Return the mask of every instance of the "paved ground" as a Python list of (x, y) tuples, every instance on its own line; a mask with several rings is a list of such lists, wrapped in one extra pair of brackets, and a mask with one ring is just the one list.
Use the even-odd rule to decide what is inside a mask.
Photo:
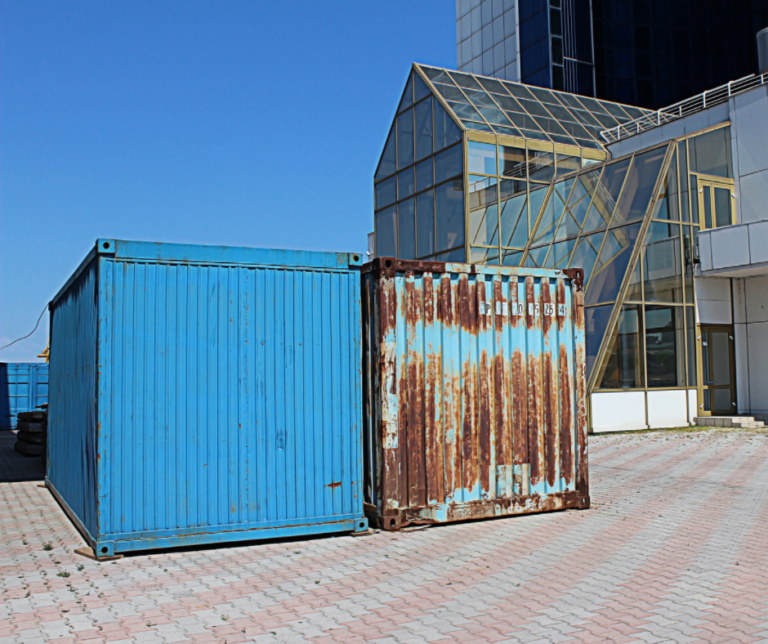
[(37, 462), (11, 453), (9, 435), (0, 435), (0, 479), (18, 481), (0, 483), (0, 643), (77, 642), (432, 642), (768, 642), (768, 433), (710, 431), (690, 433), (669, 432), (594, 437), (590, 443), (593, 509), (454, 525), (397, 534), (381, 533), (365, 538), (341, 537), (135, 556), (111, 563), (95, 563), (72, 553), (82, 542), (46, 490), (37, 486)]

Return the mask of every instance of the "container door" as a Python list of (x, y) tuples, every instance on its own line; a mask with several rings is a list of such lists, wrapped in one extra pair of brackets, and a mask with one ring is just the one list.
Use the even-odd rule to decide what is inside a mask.
[(733, 415), (737, 413), (733, 329), (731, 325), (701, 326), (702, 349), (703, 397), (703, 410), (710, 415)]

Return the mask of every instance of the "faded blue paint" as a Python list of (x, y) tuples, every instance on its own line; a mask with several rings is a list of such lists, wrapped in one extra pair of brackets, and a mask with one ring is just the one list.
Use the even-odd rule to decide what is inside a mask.
[[(352, 254), (230, 248), (99, 240), (94, 251), (52, 303), (52, 373), (70, 374), (69, 384), (60, 390), (54, 406), (72, 408), (71, 415), (58, 415), (51, 425), (49, 483), (76, 523), (83, 523), (92, 546), (101, 554), (151, 548), (366, 529), (362, 506), (362, 432), (359, 256)], [(66, 449), (68, 438), (90, 425), (76, 422), (94, 409), (93, 448), (86, 460), (93, 472), (93, 485), (81, 469), (72, 469), (73, 449)], [(89, 284), (92, 322), (83, 328), (68, 304), (83, 279)], [(98, 367), (92, 379), (62, 367), (65, 356), (98, 352)]]
[(31, 411), (48, 402), (49, 367), (47, 363), (0, 363), (0, 431), (15, 429), (17, 424), (17, 414), (22, 412)]

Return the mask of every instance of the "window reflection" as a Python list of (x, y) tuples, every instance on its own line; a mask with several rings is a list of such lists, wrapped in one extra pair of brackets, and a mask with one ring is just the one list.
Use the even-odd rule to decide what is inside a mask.
[(438, 186), (435, 190), (435, 197), (436, 205), (435, 209), (436, 225), (436, 248), (437, 252), (459, 246), (464, 244), (464, 206), (463, 183), (462, 179), (455, 179)]
[(416, 198), (417, 228), (417, 239), (418, 243), (417, 256), (424, 257), (435, 253), (434, 236), (434, 190), (429, 190), (419, 194)]
[(631, 160), (627, 158), (618, 162), (606, 165), (598, 183), (584, 224), (582, 234), (590, 233), (603, 229), (609, 223), (626, 176)]
[(415, 106), (416, 149), (416, 160), (418, 161), (431, 154), (433, 150), (432, 133), (432, 104), (430, 100), (425, 100)]
[(585, 297), (585, 303), (593, 303), (615, 301), (625, 274), (628, 263), (642, 224), (638, 223), (618, 228), (612, 228), (607, 233), (592, 277), (587, 287)]
[(502, 265), (507, 266), (511, 266), (518, 267), (523, 255), (523, 251), (504, 251), (502, 259)]
[(607, 346), (607, 352), (597, 379), (599, 389), (620, 389), (644, 387), (644, 364), (642, 347), (643, 327), (642, 305), (631, 304), (623, 306), (618, 319)]
[(493, 177), (484, 177), (470, 174), (469, 181), (469, 207), (470, 245), (498, 245), (498, 210), (497, 179)]
[(503, 246), (523, 248), (528, 240), (527, 199), (525, 182), (503, 179), (500, 185), (500, 223)]
[(461, 140), (461, 130), (447, 113), (437, 100), (433, 96), (434, 116), (434, 150), (439, 151), (448, 146)]
[(462, 145), (456, 145), (440, 153), (435, 156), (435, 182), (439, 183), (447, 179), (462, 173)]
[(492, 144), (468, 141), (468, 172), (475, 173), (493, 175), (497, 175), (496, 146)]
[(576, 268), (582, 268), (584, 271), (584, 282), (588, 283), (598, 255), (604, 234), (597, 233), (587, 236), (583, 236), (578, 239), (577, 245), (571, 258), (569, 263), (569, 267)]
[(689, 139), (689, 150), (691, 171), (729, 178), (733, 178), (730, 139), (730, 127), (723, 127)]
[(416, 165), (416, 191), (419, 192), (433, 185), (433, 158), (430, 158)]
[(554, 176), (554, 154), (550, 152), (546, 152), (528, 149), (527, 153), (528, 159), (528, 174), (530, 180), (550, 182)]
[(685, 387), (685, 381), (684, 307), (645, 306), (646, 331), (645, 335), (648, 387)]
[(656, 203), (652, 217), (656, 219), (662, 219), (679, 221), (677, 169), (676, 155), (673, 155), (670, 167), (665, 178), (663, 179), (660, 193)]
[(375, 196), (376, 208), (379, 209), (396, 201), (397, 197), (397, 177), (394, 176), (375, 185)]
[(585, 309), (585, 328), (586, 362), (587, 377), (589, 380), (609, 321), (613, 307), (612, 305), (603, 305), (605, 306), (589, 307)]
[(498, 248), (478, 248), (472, 247), (470, 250), (470, 263), (497, 264), (499, 263), (499, 252)]
[(504, 146), (500, 146), (500, 172), (503, 176), (525, 180), (526, 178), (526, 162), (524, 149)]
[(375, 177), (375, 181), (394, 173), (396, 169), (396, 129), (393, 127), (389, 135)]
[(626, 180), (614, 218), (613, 225), (634, 221), (644, 218), (658, 178), (660, 168), (667, 150), (667, 145), (635, 156)]
[(658, 222), (651, 222), (645, 237), (642, 250), (644, 291), (646, 301), (660, 302), (683, 302), (681, 277), (682, 273), (680, 230), (679, 224), (669, 224)]
[(382, 256), (397, 257), (397, 206), (392, 206), (384, 210), (378, 211), (375, 216), (376, 234), (375, 240), (377, 256)]
[(572, 239), (570, 240), (553, 244), (546, 261), (546, 266), (556, 268), (565, 268), (567, 264), (576, 243), (576, 239)]
[(414, 192), (414, 168), (412, 167), (402, 171), (397, 175), (398, 183), (398, 198), (401, 199), (411, 196)]
[(577, 156), (565, 156), (557, 154), (557, 159), (556, 170), (558, 176), (581, 170), (581, 159)]
[(692, 307), (686, 307), (685, 312), (686, 317), (687, 355), (688, 379), (688, 385), (693, 387), (697, 386), (696, 355), (696, 332), (695, 309)]

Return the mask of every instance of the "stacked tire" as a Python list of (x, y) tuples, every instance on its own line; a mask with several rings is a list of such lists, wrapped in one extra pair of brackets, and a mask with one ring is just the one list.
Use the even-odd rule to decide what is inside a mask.
[(36, 410), (36, 411), (24, 412), (18, 413), (17, 432), (17, 440), (14, 446), (15, 450), (27, 456), (39, 456), (45, 458), (47, 444), (47, 411)]

